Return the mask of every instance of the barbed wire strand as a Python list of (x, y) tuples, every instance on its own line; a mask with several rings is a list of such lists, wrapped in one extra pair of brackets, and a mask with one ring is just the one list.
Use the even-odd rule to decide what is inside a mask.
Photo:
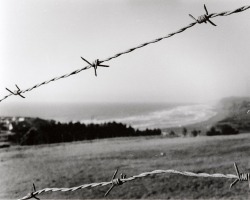
[[(232, 174), (225, 174), (217, 173), (213, 174), (203, 173), (197, 173), (184, 171), (180, 171), (171, 169), (167, 170), (156, 170), (149, 172), (145, 172), (138, 175), (132, 176), (128, 178), (120, 179), (119, 180), (120, 184), (127, 182), (132, 181), (136, 179), (145, 177), (153, 175), (169, 173), (172, 174), (176, 174), (193, 177), (197, 177), (214, 178), (220, 178), (235, 179), (239, 180), (239, 176)], [(101, 186), (106, 186), (112, 184), (113, 186), (114, 182), (112, 179), (112, 181), (95, 183), (85, 184), (79, 186), (68, 188), (46, 188), (30, 193), (22, 198), (17, 200), (24, 200), (29, 199), (35, 196), (43, 193), (52, 192), (71, 192), (82, 189), (91, 188)]]
[[(182, 32), (194, 26), (195, 24), (200, 23), (207, 22), (205, 21), (210, 19), (208, 18), (212, 18), (220, 16), (228, 16), (235, 13), (242, 12), (250, 8), (250, 5), (246, 6), (243, 6), (232, 11), (226, 11), (219, 13), (205, 14), (200, 17), (204, 16), (206, 17), (202, 18), (204, 20), (199, 21), (199, 19), (192, 23), (174, 32), (162, 37), (153, 40), (139, 45), (135, 47), (129, 49), (120, 53), (115, 54), (115, 55), (108, 58), (102, 60), (98, 60), (98, 64), (109, 61), (122, 55), (130, 53), (138, 49), (146, 46), (150, 44), (156, 43), (164, 39), (166, 39)], [(33, 86), (34, 87), (29, 88), (25, 90), (19, 90), (19, 93), (15, 94), (11, 93), (3, 97), (0, 101), (1, 102), (7, 98), (13, 95), (19, 95), (23, 93), (28, 92), (43, 85), (47, 84), (51, 82), (56, 81), (63, 78), (67, 78), (68, 77), (79, 73), (90, 68), (94, 67), (96, 73), (96, 69), (98, 65), (89, 65), (82, 68), (76, 70), (70, 73), (62, 75), (63, 76), (56, 77)]]

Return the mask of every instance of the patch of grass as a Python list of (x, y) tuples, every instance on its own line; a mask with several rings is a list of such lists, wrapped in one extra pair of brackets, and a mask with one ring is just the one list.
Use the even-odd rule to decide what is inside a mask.
[[(115, 169), (119, 167), (119, 172), (125, 173), (128, 176), (136, 175), (143, 172), (159, 169), (174, 169), (184, 171), (215, 173), (235, 174), (233, 162), (238, 162), (241, 172), (249, 172), (250, 168), (249, 157), (250, 146), (249, 148), (250, 135), (246, 134), (239, 134), (241, 135), (185, 138), (175, 138), (171, 139), (158, 137), (142, 138), (121, 138), (98, 140), (94, 140), (90, 142), (84, 142), (68, 143), (49, 145), (41, 145), (30, 147), (13, 147), (6, 149), (0, 149), (0, 155), (1, 159), (0, 166), (0, 199), (13, 199), (20, 198), (30, 192), (34, 181), (38, 190), (47, 187), (71, 187), (87, 183), (109, 181)], [(230, 199), (248, 198), (249, 189), (246, 182), (236, 184), (230, 191), (229, 186), (233, 180), (214, 178), (199, 178), (170, 174), (157, 175), (135, 180), (114, 188), (108, 197), (111, 199), (129, 199), (133, 198), (156, 199), (195, 199), (219, 198)], [(43, 199), (85, 199), (89, 198), (93, 199), (104, 198), (103, 196), (110, 186), (81, 190), (73, 192), (57, 192), (44, 194), (39, 196)]]

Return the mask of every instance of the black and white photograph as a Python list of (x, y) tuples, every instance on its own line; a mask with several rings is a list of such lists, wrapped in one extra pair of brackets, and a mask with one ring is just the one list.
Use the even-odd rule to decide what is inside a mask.
[(0, 200), (57, 199), (215, 199), (250, 199), (250, 26), (250, 0), (41, 0), (0, 0)]

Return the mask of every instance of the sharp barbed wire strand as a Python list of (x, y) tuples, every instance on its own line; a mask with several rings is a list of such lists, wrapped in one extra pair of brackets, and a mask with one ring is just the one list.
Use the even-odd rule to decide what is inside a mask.
[[(150, 44), (156, 43), (164, 39), (165, 39), (169, 38), (186, 30), (192, 27), (198, 23), (198, 21), (196, 21), (172, 33), (170, 33), (167, 35), (139, 45), (135, 47), (129, 49), (120, 53), (115, 54), (115, 55), (105, 59), (101, 60), (99, 60), (99, 64), (106, 62), (125, 54), (131, 53), (131, 52), (146, 46)], [(57, 77), (51, 79), (35, 85), (32, 87), (25, 90), (20, 90), (19, 93), (20, 94), (31, 91), (32, 90), (41, 86), (60, 79), (69, 77), (70, 76), (77, 74), (94, 66), (90, 65), (89, 65), (82, 68), (76, 70), (70, 73)], [(246, 6), (243, 6), (232, 11), (226, 11), (219, 13), (206, 14), (207, 19), (216, 17), (221, 16), (228, 16), (235, 13), (242, 12), (250, 8), (250, 5)], [(17, 94), (14, 94), (10, 93), (2, 98), (0, 101), (1, 102), (11, 96)], [(95, 71), (96, 73), (96, 69), (95, 67)]]
[[(194, 177), (216, 178), (236, 179), (238, 180), (240, 178), (236, 175), (232, 174), (225, 174), (217, 173), (213, 174), (203, 173), (197, 173), (185, 171), (181, 171), (170, 169), (168, 170), (156, 170), (149, 172), (145, 172), (138, 175), (132, 176), (128, 178), (122, 178), (118, 180), (122, 183), (123, 183), (135, 180), (136, 179), (142, 178), (153, 175), (163, 174), (167, 173), (168, 174), (175, 174), (193, 177)], [(24, 200), (29, 199), (34, 196), (44, 193), (51, 192), (72, 192), (77, 190), (89, 188), (106, 186), (111, 184), (113, 185), (114, 183), (112, 179), (111, 181), (107, 182), (92, 183), (88, 184), (84, 184), (79, 186), (68, 188), (46, 188), (30, 193), (22, 198), (18, 199), (19, 200)], [(117, 170), (115, 173), (116, 174)]]

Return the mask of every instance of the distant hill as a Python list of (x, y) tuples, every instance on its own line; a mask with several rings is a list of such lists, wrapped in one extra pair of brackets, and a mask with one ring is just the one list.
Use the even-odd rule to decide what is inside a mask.
[[(229, 134), (233, 132), (238, 133), (250, 132), (250, 111), (247, 113), (250, 108), (250, 97), (228, 97), (220, 100), (215, 107), (217, 114), (213, 117), (205, 121), (185, 126), (189, 133), (193, 130), (199, 130), (201, 135), (208, 135), (208, 131), (211, 131), (212, 127), (215, 131), (215, 135), (225, 135)], [(173, 127), (162, 130), (166, 132), (174, 131), (178, 135), (182, 135), (183, 127)]]
[(217, 125), (226, 124), (228, 124), (236, 128), (241, 132), (245, 132), (250, 131), (250, 110), (249, 113), (250, 107), (250, 97), (229, 97), (221, 100), (217, 106), (219, 111), (225, 115), (225, 118), (217, 123)]
[(218, 106), (220, 108), (227, 109), (231, 109), (236, 106), (244, 106), (241, 108), (247, 107), (247, 105), (250, 109), (250, 97), (226, 97), (228, 98), (224, 98), (219, 101)]

